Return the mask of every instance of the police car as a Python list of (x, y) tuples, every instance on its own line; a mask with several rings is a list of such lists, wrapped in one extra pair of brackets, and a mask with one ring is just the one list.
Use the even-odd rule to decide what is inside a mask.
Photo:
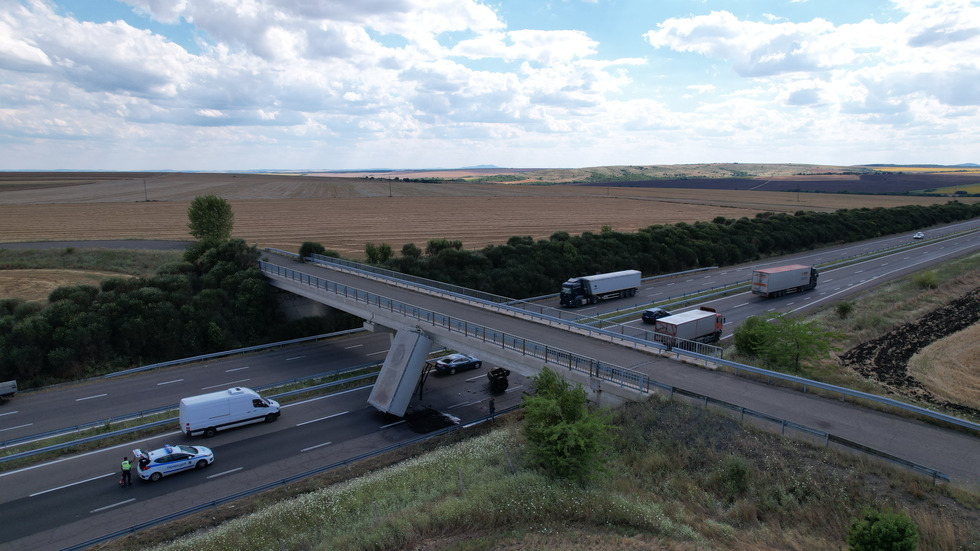
[(137, 464), (136, 471), (139, 477), (143, 480), (157, 481), (164, 476), (191, 469), (200, 469), (206, 467), (214, 461), (213, 452), (209, 448), (201, 446), (177, 445), (166, 445), (162, 448), (147, 452), (139, 449), (132, 450)]

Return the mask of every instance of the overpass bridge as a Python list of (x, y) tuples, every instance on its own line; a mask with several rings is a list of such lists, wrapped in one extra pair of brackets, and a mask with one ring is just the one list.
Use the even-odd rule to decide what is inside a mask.
[[(476, 299), (425, 290), (416, 285), (387, 280), (351, 270), (337, 270), (318, 265), (306, 264), (282, 257), (275, 262), (263, 261), (260, 268), (276, 287), (361, 317), (369, 328), (424, 336), (420, 341), (466, 352), (530, 377), (546, 365), (589, 391), (591, 399), (602, 405), (613, 405), (632, 400), (643, 400), (660, 391), (685, 391), (721, 403), (732, 404), (798, 427), (816, 427), (828, 437), (847, 441), (946, 475), (958, 483), (980, 487), (980, 425), (939, 414), (929, 416), (950, 419), (961, 431), (926, 423), (911, 417), (890, 415), (846, 401), (844, 393), (839, 400), (795, 390), (714, 370), (711, 358), (700, 357), (700, 367), (677, 361), (676, 352), (669, 359), (658, 345), (556, 321)], [(414, 387), (414, 371), (406, 364), (393, 367), (385, 367), (400, 372), (399, 384)], [(879, 397), (877, 401), (899, 403)]]

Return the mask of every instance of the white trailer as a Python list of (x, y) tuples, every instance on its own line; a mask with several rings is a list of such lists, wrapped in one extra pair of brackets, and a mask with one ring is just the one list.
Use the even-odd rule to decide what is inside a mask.
[(698, 310), (693, 310), (661, 318), (656, 320), (654, 330), (656, 334), (654, 338), (658, 341), (673, 346), (677, 346), (677, 339), (706, 343), (717, 342), (721, 336), (725, 319), (713, 309), (703, 307)]
[(11, 397), (15, 395), (18, 389), (17, 384), (15, 379), (10, 381), (0, 382), (0, 403), (3, 399)]
[(241, 387), (235, 387), (226, 390), (181, 399), (179, 406), (179, 421), (181, 430), (188, 436), (202, 434), (206, 437), (214, 436), (217, 431), (263, 421), (272, 422), (280, 416), (280, 407), (278, 402), (263, 398), (252, 389)]
[(815, 267), (797, 264), (756, 270), (752, 273), (752, 284), (751, 289), (752, 293), (768, 298), (782, 296), (789, 293), (805, 291), (815, 289), (817, 282), (818, 272)]
[(594, 304), (602, 300), (610, 298), (634, 296), (641, 284), (641, 272), (636, 270), (625, 270), (615, 272), (570, 278), (563, 284), (560, 293), (560, 302), (561, 306), (576, 307), (588, 304)]

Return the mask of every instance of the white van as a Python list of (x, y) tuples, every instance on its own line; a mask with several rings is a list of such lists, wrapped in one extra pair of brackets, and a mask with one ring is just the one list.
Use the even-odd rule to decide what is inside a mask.
[(214, 436), (217, 431), (257, 422), (273, 422), (280, 414), (280, 406), (276, 401), (263, 398), (252, 389), (241, 387), (236, 387), (223, 391), (210, 393), (181, 399), (179, 406), (179, 421), (181, 430), (188, 436), (202, 434), (206, 437)]

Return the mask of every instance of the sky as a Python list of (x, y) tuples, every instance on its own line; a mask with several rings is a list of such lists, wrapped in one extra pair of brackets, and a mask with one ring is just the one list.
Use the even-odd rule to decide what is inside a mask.
[(699, 163), (952, 164), (980, 162), (980, 0), (88, 0), (0, 0), (0, 170), (323, 170), (456, 168), (486, 165), (530, 168)]

